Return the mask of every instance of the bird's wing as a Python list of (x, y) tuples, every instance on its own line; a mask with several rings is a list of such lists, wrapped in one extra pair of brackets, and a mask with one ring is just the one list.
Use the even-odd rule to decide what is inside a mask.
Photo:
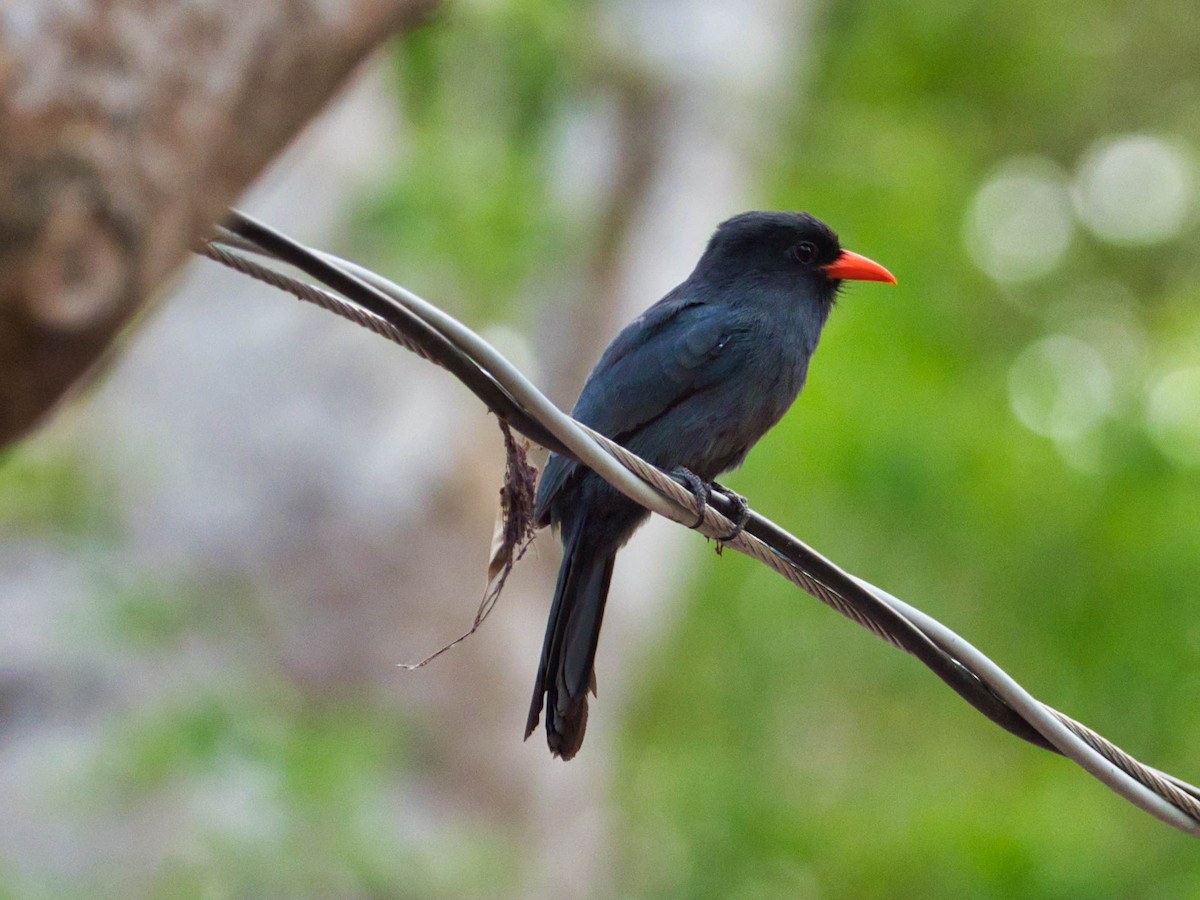
[(721, 377), (725, 366), (714, 367), (732, 335), (727, 310), (697, 303), (679, 306), (665, 319), (656, 318), (636, 321), (620, 335), (589, 377), (573, 412), (576, 418), (608, 437), (619, 439), (630, 434)]
[[(685, 400), (729, 376), (738, 363), (739, 354), (733, 351), (746, 331), (730, 318), (728, 305), (710, 305), (691, 298), (671, 294), (662, 300), (623, 330), (605, 352), (588, 379), (573, 412), (575, 418), (614, 440), (622, 441)], [(554, 454), (549, 461), (538, 486), (536, 519), (547, 522), (549, 503), (577, 466), (574, 462)]]

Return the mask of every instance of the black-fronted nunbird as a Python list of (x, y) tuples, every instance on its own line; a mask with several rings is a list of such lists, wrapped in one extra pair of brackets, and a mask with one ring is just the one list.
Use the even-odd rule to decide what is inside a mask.
[[(748, 212), (719, 225), (691, 276), (628, 326), (610, 344), (588, 378), (573, 412), (575, 418), (663, 469), (680, 471), (693, 483), (706, 482), (741, 464), (750, 448), (782, 417), (802, 388), (824, 324), (843, 280), (896, 281), (885, 267), (842, 248), (834, 231), (811, 215), (788, 212)], [(586, 729), (589, 690), (595, 693), (594, 660), (616, 554), (649, 514), (583, 465), (552, 454), (538, 484), (535, 516), (539, 525), (557, 525), (564, 548), (525, 735), (534, 732), (545, 704), (547, 740), (552, 753), (568, 761), (579, 751)]]

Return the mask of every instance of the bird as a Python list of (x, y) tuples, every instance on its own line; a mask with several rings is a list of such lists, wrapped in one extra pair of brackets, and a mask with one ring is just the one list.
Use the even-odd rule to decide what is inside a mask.
[[(752, 211), (729, 218), (716, 228), (691, 275), (617, 334), (587, 378), (572, 413), (573, 417), (662, 469), (678, 473), (695, 490), (742, 463), (752, 446), (781, 419), (801, 391), (824, 325), (844, 280), (897, 282), (881, 264), (842, 248), (833, 229), (806, 212)], [(552, 453), (539, 479), (535, 502), (535, 525), (557, 529), (563, 550), (526, 727), (526, 740), (536, 730), (544, 708), (547, 743), (553, 756), (570, 761), (581, 748), (587, 725), (589, 693), (596, 694), (594, 663), (616, 555), (650, 514), (582, 464)]]

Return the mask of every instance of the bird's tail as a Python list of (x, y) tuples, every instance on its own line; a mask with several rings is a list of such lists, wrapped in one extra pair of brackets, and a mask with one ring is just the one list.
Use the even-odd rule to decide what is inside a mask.
[(545, 699), (547, 743), (553, 754), (567, 760), (573, 758), (581, 746), (586, 729), (588, 705), (587, 692), (595, 693), (594, 660), (616, 555), (615, 549), (596, 549), (587, 539), (583, 516), (564, 531), (564, 552), (549, 618), (525, 734), (527, 739), (537, 727)]

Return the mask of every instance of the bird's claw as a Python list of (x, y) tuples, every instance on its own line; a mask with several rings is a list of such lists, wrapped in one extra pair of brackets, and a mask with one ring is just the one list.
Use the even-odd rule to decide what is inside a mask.
[(697, 502), (697, 519), (690, 527), (694, 529), (701, 527), (704, 522), (704, 514), (714, 491), (718, 492), (729, 500), (734, 508), (731, 519), (734, 523), (734, 528), (726, 535), (716, 538), (718, 554), (722, 549), (724, 544), (735, 539), (742, 533), (749, 518), (749, 506), (744, 497), (716, 482), (707, 483), (685, 467), (678, 467), (672, 473), (689, 488)]
[(731, 520), (734, 524), (733, 530), (726, 535), (717, 538), (717, 550), (720, 554), (723, 545), (737, 538), (743, 531), (750, 517), (749, 504), (743, 496), (714, 481), (709, 485), (710, 495), (712, 491), (716, 491), (728, 499), (734, 508)]
[(696, 529), (702, 526), (704, 522), (704, 514), (707, 508), (709, 499), (711, 495), (711, 487), (687, 468), (681, 466), (676, 468), (672, 473), (690, 489), (697, 503), (697, 521), (688, 527)]

